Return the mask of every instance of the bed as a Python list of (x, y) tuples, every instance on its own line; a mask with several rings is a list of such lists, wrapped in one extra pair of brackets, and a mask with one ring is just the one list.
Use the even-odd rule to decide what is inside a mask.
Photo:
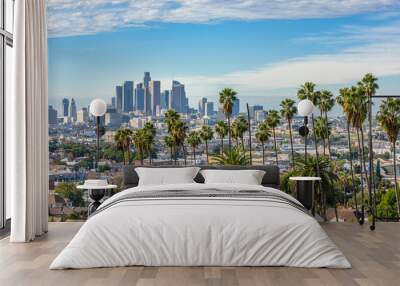
[[(273, 166), (252, 167), (266, 171), (260, 185), (255, 185), (232, 183), (206, 183), (199, 172), (193, 183), (137, 186), (139, 179), (133, 167), (126, 167), (124, 171), (124, 184), (128, 188), (106, 200), (86, 222), (72, 240), (50, 265), (50, 269), (108, 267), (140, 265), (149, 266), (273, 266), (351, 268), (350, 264), (343, 254), (330, 239), (314, 218), (310, 216), (300, 203), (292, 197), (278, 190), (279, 180), (279, 169)], [(202, 169), (215, 169), (215, 167), (205, 167)]]

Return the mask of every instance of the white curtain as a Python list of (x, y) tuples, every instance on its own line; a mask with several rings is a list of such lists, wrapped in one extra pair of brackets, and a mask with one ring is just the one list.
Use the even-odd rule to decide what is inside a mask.
[(13, 94), (8, 105), (10, 107), (6, 114), (8, 143), (6, 147), (7, 152), (6, 163), (9, 169), (7, 179), (7, 187), (11, 187), (11, 231), (10, 242), (26, 242), (30, 241), (46, 232), (48, 227), (48, 208), (47, 203), (48, 187), (48, 72), (46, 11), (45, 0), (15, 0), (14, 49)]

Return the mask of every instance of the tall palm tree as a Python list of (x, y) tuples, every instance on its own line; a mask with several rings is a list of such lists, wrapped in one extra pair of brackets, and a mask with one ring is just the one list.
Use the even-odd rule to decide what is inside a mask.
[[(367, 99), (364, 95), (364, 92), (362, 88), (353, 86), (349, 89), (349, 95), (346, 99), (345, 103), (346, 107), (345, 108), (349, 110), (349, 119), (353, 127), (356, 129), (358, 146), (359, 156), (359, 160), (361, 168), (360, 177), (361, 175), (361, 211), (363, 215), (365, 207), (364, 202), (364, 187), (363, 178), (364, 176), (368, 184), (369, 180), (367, 174), (365, 160), (365, 153), (363, 127), (363, 123), (365, 122), (367, 115), (367, 108), (368, 104)], [(364, 222), (364, 216), (362, 216), (360, 222), (362, 225)]]
[[(368, 107), (367, 111), (368, 113), (368, 120), (371, 124), (372, 120), (372, 96), (375, 95), (376, 91), (379, 87), (377, 83), (378, 79), (371, 74), (372, 73), (367, 73), (361, 80), (358, 84), (359, 88), (360, 86), (364, 92), (367, 99)], [(376, 197), (374, 184), (373, 180), (374, 180), (373, 170), (372, 167), (373, 163), (372, 140), (372, 134), (369, 135), (368, 145), (371, 150), (369, 160), (370, 165), (369, 174), (370, 179), (368, 180), (369, 186), (369, 191), (373, 189), (374, 197), (373, 199), (371, 192), (369, 193), (370, 205), (372, 205), (372, 199), (374, 203), (374, 209), (376, 212)], [(369, 128), (369, 132), (372, 133), (372, 127), (370, 123)]]
[[(312, 131), (315, 132), (315, 137), (324, 141), (324, 140), (328, 138), (331, 132), (330, 129), (330, 125), (326, 120), (324, 117), (317, 117), (315, 120), (315, 129)], [(324, 151), (324, 155), (326, 155), (325, 153)]]
[(173, 145), (172, 150), (173, 148), (174, 158), (174, 162), (176, 165), (177, 161), (177, 150), (179, 146), (179, 142), (177, 140), (176, 134), (176, 130), (173, 130), (176, 124), (180, 119), (180, 114), (175, 111), (176, 110), (170, 109), (168, 110), (167, 110), (164, 116), (165, 116), (165, 122), (167, 125), (167, 131), (172, 140)]
[(267, 125), (272, 129), (273, 136), (274, 142), (274, 148), (276, 160), (276, 164), (278, 167), (278, 154), (276, 138), (276, 127), (279, 125), (280, 121), (280, 116), (278, 111), (273, 109), (271, 110), (269, 110), (268, 113), (266, 120)]
[(174, 140), (172, 136), (170, 135), (168, 135), (164, 137), (164, 143), (165, 147), (169, 148), (170, 152), (170, 161), (172, 165), (173, 159), (173, 154)]
[(339, 94), (336, 98), (337, 103), (341, 106), (346, 119), (347, 139), (349, 154), (350, 170), (352, 182), (352, 186), (354, 194), (354, 200), (356, 209), (358, 209), (357, 196), (357, 191), (356, 187), (354, 174), (353, 159), (353, 154), (351, 142), (351, 137), (350, 130), (351, 126), (350, 117), (350, 111), (346, 102), (347, 102), (350, 95), (350, 89), (348, 88), (343, 88), (339, 90)]
[(257, 140), (261, 143), (262, 147), (262, 164), (265, 165), (265, 141), (266, 143), (269, 139), (271, 135), (271, 132), (269, 126), (264, 122), (260, 124), (259, 125), (255, 135)]
[(200, 135), (201, 139), (205, 142), (206, 150), (207, 165), (209, 162), (209, 154), (208, 141), (212, 140), (213, 136), (213, 131), (211, 127), (206, 125), (203, 125), (201, 131), (200, 130)]
[(187, 138), (187, 142), (193, 149), (193, 160), (195, 166), (196, 164), (196, 149), (201, 143), (201, 138), (199, 132), (195, 131), (191, 131), (193, 132), (190, 132)]
[(227, 118), (228, 130), (229, 150), (232, 146), (231, 141), (231, 126), (230, 121), (232, 113), (232, 111), (234, 103), (237, 99), (236, 94), (237, 96), (237, 92), (230, 88), (224, 88), (219, 94), (219, 102), (222, 107), (223, 113), (224, 113), (226, 118)]
[(152, 151), (156, 135), (156, 129), (153, 123), (151, 122), (146, 122), (144, 126), (145, 131), (148, 133), (146, 137), (145, 147), (148, 154), (149, 162), (151, 165), (152, 161)]
[(245, 149), (244, 142), (244, 133), (248, 131), (248, 123), (244, 116), (240, 115), (235, 120), (232, 125), (232, 128), (237, 138), (241, 140), (242, 148), (243, 151)]
[(185, 166), (187, 164), (186, 155), (185, 140), (187, 136), (187, 132), (188, 128), (185, 122), (180, 120), (179, 120), (175, 122), (172, 128), (171, 134), (174, 139), (176, 146), (181, 146), (183, 152), (184, 162)]
[(124, 165), (130, 162), (130, 146), (131, 146), (133, 131), (127, 128), (123, 128), (125, 129), (118, 129), (115, 135), (114, 136), (114, 141), (116, 142), (117, 146), (118, 149), (122, 150), (123, 154), (123, 157)]
[[(331, 92), (327, 90), (321, 90), (319, 104), (319, 108), (321, 112), (321, 117), (324, 116), (326, 124), (327, 124), (326, 128), (328, 128), (329, 121), (328, 118), (328, 113), (333, 107), (335, 103), (335, 101)], [(331, 145), (329, 133), (327, 139), (328, 146), (329, 156), (331, 156)], [(326, 155), (325, 150), (325, 138), (324, 141), (324, 155)]]
[(381, 126), (387, 134), (390, 142), (391, 142), (393, 151), (393, 165), (395, 185), (395, 190), (397, 205), (397, 214), (400, 218), (400, 206), (398, 190), (397, 177), (396, 152), (396, 142), (400, 132), (400, 99), (389, 98), (381, 102), (379, 111), (377, 116), (377, 120)]
[(223, 151), (223, 141), (225, 137), (228, 133), (228, 125), (223, 121), (221, 120), (217, 122), (215, 127), (215, 131), (218, 135), (221, 141), (221, 155)]
[(287, 123), (288, 121), (289, 135), (291, 148), (292, 162), (292, 167), (293, 169), (295, 165), (294, 156), (293, 142), (292, 129), (292, 120), (294, 116), (297, 112), (297, 107), (295, 106), (296, 102), (293, 100), (288, 98), (284, 100), (283, 100), (280, 105), (282, 109), (281, 110), (281, 116), (286, 119)]
[(144, 128), (140, 128), (142, 129), (139, 129), (133, 134), (132, 139), (134, 145), (137, 151), (142, 166), (144, 163), (144, 153), (146, 150), (146, 142), (148, 139), (149, 134), (148, 133)]

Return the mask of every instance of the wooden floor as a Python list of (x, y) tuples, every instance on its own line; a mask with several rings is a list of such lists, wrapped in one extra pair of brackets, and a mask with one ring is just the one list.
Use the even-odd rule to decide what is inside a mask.
[(66, 285), (70, 286), (93, 285), (138, 285), (142, 286), (163, 285), (171, 286), (188, 285), (225, 285), (229, 286), (240, 285), (258, 286), (267, 285), (400, 285), (400, 223), (379, 223), (375, 232), (369, 231), (368, 226), (359, 226), (354, 224), (336, 223), (324, 224), (323, 227), (344, 253), (352, 264), (353, 268), (348, 270), (328, 269), (310, 269), (279, 267), (134, 267), (79, 270), (48, 270), (48, 266), (81, 226), (81, 223), (50, 223), (48, 234), (42, 238), (29, 244), (10, 244), (7, 238), (0, 241), (0, 286), (35, 285)]

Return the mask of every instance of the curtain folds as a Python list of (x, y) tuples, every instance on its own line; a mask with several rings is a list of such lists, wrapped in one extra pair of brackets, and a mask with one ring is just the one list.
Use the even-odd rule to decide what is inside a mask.
[(11, 188), (11, 233), (10, 242), (28, 242), (48, 231), (48, 208), (47, 204), (48, 190), (48, 100), (47, 33), (45, 0), (21, 0), (15, 2), (14, 49), (13, 95), (10, 101), (7, 136), (10, 137), (6, 161), (10, 171), (7, 185)]

